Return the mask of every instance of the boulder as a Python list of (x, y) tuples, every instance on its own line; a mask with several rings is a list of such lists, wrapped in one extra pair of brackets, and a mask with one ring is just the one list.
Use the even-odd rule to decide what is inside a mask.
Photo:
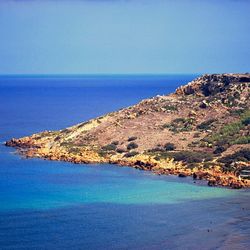
[(183, 173), (181, 173), (177, 176), (182, 178), (184, 177), (187, 177), (187, 175)]
[(241, 183), (239, 182), (231, 182), (230, 185), (231, 188), (234, 189), (241, 189), (243, 187)]
[(204, 109), (208, 107), (209, 105), (204, 99), (199, 106), (199, 107)]
[(216, 186), (217, 185), (216, 180), (213, 179), (208, 181), (208, 186)]

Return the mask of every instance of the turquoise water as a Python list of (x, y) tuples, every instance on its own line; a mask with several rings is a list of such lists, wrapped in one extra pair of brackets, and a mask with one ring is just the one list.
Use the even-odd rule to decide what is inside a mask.
[[(249, 237), (250, 231), (249, 224), (250, 192), (245, 190), (232, 190), (221, 188), (210, 188), (202, 181), (194, 184), (192, 179), (172, 176), (161, 176), (127, 167), (112, 166), (107, 164), (99, 165), (78, 165), (62, 162), (55, 162), (38, 159), (25, 159), (16, 154), (14, 149), (0, 145), (0, 249), (9, 249), (136, 249), (213, 249), (221, 247), (225, 249), (247, 249), (250, 245)], [(126, 106), (131, 105), (144, 98), (173, 91), (180, 84), (191, 80), (194, 76), (177, 76), (97, 77), (85, 78), (58, 78), (52, 79), (42, 78), (0, 78), (0, 94), (1, 106), (0, 134), (2, 142), (12, 137), (22, 136), (46, 129), (59, 129)]]
[(194, 185), (191, 179), (180, 182), (177, 177), (160, 177), (149, 172), (141, 171), (127, 167), (112, 166), (107, 164), (99, 165), (76, 165), (68, 163), (46, 161), (38, 159), (21, 159), (12, 153), (10, 149), (3, 148), (1, 154), (1, 161), (3, 165), (0, 169), (0, 181), (1, 211), (25, 209), (47, 209), (61, 207), (65, 207), (77, 204), (102, 203), (127, 204), (173, 204), (180, 203), (191, 200), (199, 200), (211, 198), (228, 197), (233, 196), (240, 192), (219, 188), (209, 188), (202, 182), (198, 185)]

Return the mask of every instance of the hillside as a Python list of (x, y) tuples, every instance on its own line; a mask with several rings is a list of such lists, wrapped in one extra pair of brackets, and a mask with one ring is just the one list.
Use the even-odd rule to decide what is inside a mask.
[(244, 170), (250, 169), (250, 74), (206, 74), (179, 88), (172, 94), (146, 99), (135, 105), (76, 125), (59, 131), (46, 131), (22, 138), (9, 140), (5, 145), (17, 147), (21, 153), (29, 157), (39, 157), (54, 160), (60, 160), (78, 163), (111, 163), (132, 166), (140, 169), (151, 170), (158, 174), (177, 174), (181, 177), (193, 174), (193, 178), (207, 179), (209, 185), (221, 185), (237, 188), (250, 186), (250, 181), (246, 179), (239, 179), (238, 175)]

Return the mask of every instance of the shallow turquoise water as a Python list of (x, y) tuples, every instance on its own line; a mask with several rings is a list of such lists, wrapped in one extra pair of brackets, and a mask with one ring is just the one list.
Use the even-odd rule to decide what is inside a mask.
[(70, 206), (76, 204), (102, 203), (131, 204), (173, 204), (185, 201), (234, 196), (240, 191), (218, 188), (210, 188), (201, 182), (200, 185), (194, 185), (191, 179), (186, 180), (182, 182), (176, 177), (170, 177), (153, 175), (151, 172), (141, 171), (127, 167), (112, 166), (107, 164), (99, 165), (76, 165), (69, 163), (45, 161), (38, 159), (20, 159), (20, 156), (13, 154), (13, 149), (5, 148), (1, 148), (0, 161), (4, 163), (0, 169), (0, 186), (1, 206), (0, 210), (27, 209), (45, 209)]
[(154, 175), (150, 172), (142, 171), (127, 167), (112, 166), (107, 164), (99, 165), (77, 165), (69, 163), (46, 161), (38, 159), (21, 159), (19, 155), (13, 154), (13, 149), (0, 146), (0, 195), (1, 199), (0, 216), (0, 249), (104, 249), (215, 249), (221, 247), (225, 249), (248, 249), (250, 228), (248, 224), (250, 207), (249, 201), (250, 193), (245, 190), (231, 190), (223, 188), (211, 188), (201, 181), (194, 184), (191, 178), (180, 178), (173, 176), (162, 176)]
[[(249, 249), (250, 222), (250, 193), (246, 190), (231, 190), (223, 188), (210, 188), (203, 181), (194, 183), (192, 179), (172, 176), (161, 176), (127, 167), (112, 166), (107, 164), (99, 165), (77, 165), (69, 163), (46, 161), (39, 159), (24, 159), (15, 153), (14, 149), (0, 145), (0, 249), (130, 249)], [(191, 80), (194, 76), (142, 76), (132, 77), (97, 77), (68, 79), (64, 78), (60, 79), (18, 78), (10, 79), (0, 78), (0, 141), (4, 142), (12, 137), (19, 137), (47, 129), (59, 129), (120, 108), (131, 105), (144, 98), (173, 91), (180, 84)]]

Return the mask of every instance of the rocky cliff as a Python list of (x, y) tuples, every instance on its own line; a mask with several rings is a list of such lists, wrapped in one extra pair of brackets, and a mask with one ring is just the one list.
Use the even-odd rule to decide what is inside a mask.
[(107, 162), (131, 166), (141, 169), (154, 171), (159, 174), (176, 174), (180, 176), (193, 175), (194, 178), (207, 179), (210, 185), (222, 185), (237, 188), (250, 185), (249, 179), (239, 177), (242, 170), (250, 169), (250, 74), (206, 74), (179, 88), (172, 94), (146, 99), (135, 105), (59, 131), (47, 131), (22, 138), (9, 140), (5, 145), (17, 147), (21, 153), (29, 157), (39, 157), (51, 159), (69, 161), (77, 163), (102, 163)]

